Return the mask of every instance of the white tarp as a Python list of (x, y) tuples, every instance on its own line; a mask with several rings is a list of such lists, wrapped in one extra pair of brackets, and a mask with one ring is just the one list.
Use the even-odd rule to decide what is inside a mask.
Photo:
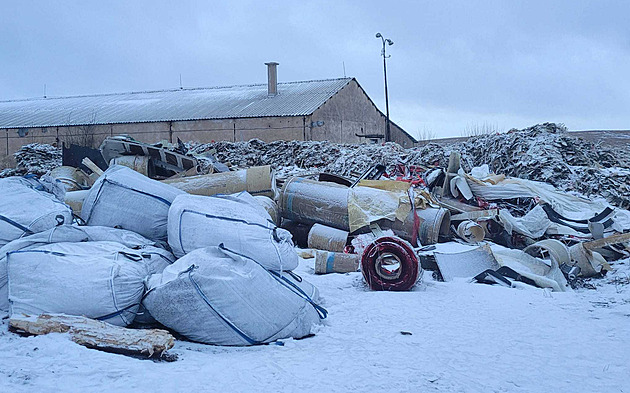
[(525, 277), (531, 279), (539, 286), (543, 288), (550, 288), (554, 291), (564, 292), (571, 291), (571, 289), (567, 282), (556, 261), (552, 259), (545, 261), (534, 257), (520, 250), (507, 248), (497, 245), (491, 245), (492, 251), (499, 265), (508, 267)]
[(0, 247), (22, 236), (47, 230), (59, 225), (72, 223), (72, 212), (70, 208), (45, 189), (42, 183), (34, 179), (29, 179), (21, 177), (0, 178)]
[(175, 197), (186, 193), (174, 187), (149, 178), (124, 166), (115, 165), (109, 168), (95, 183), (83, 203), (81, 215), (88, 225), (94, 225), (123, 228), (136, 232), (152, 240), (167, 240), (167, 228), (168, 210)]
[(7, 254), (8, 269), (10, 316), (17, 316), (21, 314), (35, 315), (43, 313), (62, 313), (70, 315), (80, 315), (104, 321), (119, 326), (126, 326), (132, 322), (140, 304), (144, 291), (144, 281), (149, 273), (146, 263), (138, 253), (115, 242), (84, 242), (82, 243), (55, 243), (28, 250), (14, 251)]
[(148, 291), (142, 303), (156, 320), (192, 340), (214, 345), (253, 345), (290, 337), (299, 338), (311, 334), (313, 326), (319, 323), (320, 315), (325, 318), (325, 310), (317, 306), (318, 292), (313, 286), (303, 281), (298, 284), (288, 273), (268, 271), (255, 262), (220, 247), (209, 247), (193, 251), (166, 268), (163, 273), (151, 276), (148, 282)]
[(93, 243), (104, 241), (118, 243), (120, 251), (140, 254), (144, 261), (150, 274), (159, 273), (167, 266), (175, 261), (175, 257), (168, 251), (162, 248), (158, 247), (156, 243), (133, 232), (121, 229), (93, 226), (84, 226), (80, 227), (67, 225), (63, 225), (49, 230), (15, 240), (0, 248), (0, 314), (9, 310), (8, 297), (8, 287), (7, 254), (14, 251), (40, 249), (44, 246), (57, 243), (63, 244), (55, 247), (64, 247), (63, 243), (77, 243), (79, 248), (82, 244), (88, 244), (87, 250), (93, 250)]
[(173, 202), (169, 211), (168, 228), (168, 242), (177, 258), (196, 249), (211, 246), (217, 246), (222, 243), (229, 249), (254, 259), (264, 267), (273, 270), (292, 270), (296, 268), (299, 260), (289, 232), (276, 226), (264, 208), (246, 191), (238, 194), (209, 196), (179, 195)]

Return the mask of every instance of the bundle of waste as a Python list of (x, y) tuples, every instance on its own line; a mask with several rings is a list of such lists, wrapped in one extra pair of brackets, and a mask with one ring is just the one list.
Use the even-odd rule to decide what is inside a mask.
[(95, 225), (117, 227), (134, 231), (153, 240), (167, 240), (167, 222), (169, 209), (176, 196), (185, 194), (185, 192), (166, 184), (151, 179), (127, 167), (115, 165), (107, 170), (94, 184), (83, 202), (81, 216), (87, 225)]
[(0, 179), (0, 225), (0, 247), (23, 236), (43, 231), (61, 225), (72, 223), (72, 212), (69, 207), (60, 201), (53, 193), (61, 191), (55, 188), (54, 184), (34, 178), (14, 177)]
[(215, 345), (250, 345), (266, 343), (289, 337), (300, 338), (312, 334), (312, 329), (327, 313), (318, 305), (319, 297), (317, 289), (303, 280), (298, 280), (289, 272), (267, 270), (263, 266), (269, 266), (268, 255), (261, 254), (255, 259), (246, 257), (221, 245), (194, 250), (157, 275), (153, 275), (148, 282), (149, 288), (144, 304), (154, 317), (163, 324), (192, 340)]
[[(80, 264), (83, 258), (76, 255), (95, 256), (96, 260), (113, 258), (114, 262), (103, 262), (111, 264), (118, 260), (124, 261), (129, 260), (136, 262), (141, 261), (147, 273), (141, 278), (143, 279), (149, 274), (159, 273), (167, 266), (175, 261), (175, 257), (168, 251), (162, 248), (156, 243), (134, 232), (110, 227), (62, 225), (51, 229), (17, 239), (0, 248), (0, 312), (9, 310), (9, 296), (8, 283), (9, 277), (8, 266), (9, 254), (21, 255), (13, 260), (23, 257), (33, 261), (37, 261), (37, 266), (30, 266), (38, 271), (37, 276), (48, 277), (57, 273), (44, 273), (45, 269), (54, 268), (40, 263), (47, 258), (47, 263), (57, 263)], [(30, 282), (34, 279), (29, 276), (24, 276), (22, 271), (16, 273), (14, 268), (14, 274), (20, 275), (20, 279)], [(63, 286), (68, 286), (68, 291), (73, 291), (77, 287), (71, 287), (72, 281), (56, 283)], [(51, 308), (41, 310), (45, 312), (69, 312)], [(77, 271), (68, 271), (69, 274), (82, 274)], [(61, 291), (57, 296), (66, 296), (65, 291)], [(34, 286), (32, 290), (39, 291), (38, 287)], [(78, 277), (79, 281), (87, 278)], [(88, 279), (97, 279), (92, 276)], [(139, 305), (139, 300), (135, 305)]]
[[(275, 202), (266, 196), (254, 197), (245, 191), (231, 195), (191, 195), (171, 185), (151, 179), (128, 167), (113, 165), (100, 175), (89, 190), (65, 191), (67, 170), (59, 172), (62, 178), (42, 180), (14, 177), (1, 180), (2, 191), (9, 196), (0, 206), (7, 227), (0, 227), (0, 235), (7, 240), (0, 249), (0, 311), (9, 312), (13, 327), (34, 328), (32, 324), (48, 324), (48, 318), (32, 320), (32, 315), (52, 315), (52, 321), (61, 321), (59, 314), (82, 316), (120, 326), (162, 323), (190, 339), (212, 344), (231, 345), (263, 344), (282, 338), (307, 336), (327, 313), (320, 305), (318, 290), (290, 271), (298, 266), (298, 258), (289, 233), (276, 225), (269, 212), (279, 212)], [(262, 184), (270, 187), (273, 177), (268, 167), (261, 170), (245, 171), (244, 181), (233, 182), (233, 187), (254, 188)], [(74, 224), (70, 208), (61, 201), (71, 194), (83, 215)], [(181, 292), (180, 281), (187, 277), (194, 282), (194, 292)], [(267, 180), (251, 181), (249, 172), (266, 175)], [(170, 252), (171, 248), (180, 259), (173, 269), (165, 271), (177, 258)], [(111, 329), (98, 325), (89, 325), (93, 328)], [(190, 296), (196, 297), (200, 304), (191, 301)], [(39, 214), (30, 218), (28, 212)]]

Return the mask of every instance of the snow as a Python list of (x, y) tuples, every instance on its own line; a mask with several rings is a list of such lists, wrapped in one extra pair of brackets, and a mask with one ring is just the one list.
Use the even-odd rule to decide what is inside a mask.
[(121, 391), (150, 392), (203, 391), (238, 392), (329, 392), (551, 392), (630, 392), (630, 259), (614, 263), (616, 270), (604, 279), (591, 281), (598, 289), (559, 293), (535, 289), (525, 290), (469, 283), (462, 279), (447, 283), (433, 281), (430, 272), (425, 273), (423, 283), (410, 292), (374, 292), (366, 288), (360, 273), (313, 275), (313, 259), (301, 260), (297, 272), (319, 288), (330, 314), (325, 324), (319, 327), (314, 337), (298, 340), (283, 340), (283, 344), (251, 347), (218, 347), (179, 341), (171, 351), (180, 357), (176, 362), (155, 362), (96, 351), (76, 345), (59, 334), (25, 338), (7, 332), (7, 320), (0, 327), (0, 392), (37, 392), (41, 391), (98, 392)]

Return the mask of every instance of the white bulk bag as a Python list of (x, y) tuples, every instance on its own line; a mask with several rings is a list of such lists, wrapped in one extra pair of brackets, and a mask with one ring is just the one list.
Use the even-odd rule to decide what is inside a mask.
[(72, 223), (72, 210), (52, 194), (46, 191), (42, 183), (37, 180), (21, 177), (0, 178), (0, 247), (23, 236), (47, 230), (59, 225)]
[(151, 276), (148, 282), (148, 291), (143, 301), (145, 307), (157, 321), (194, 341), (218, 345), (253, 345), (290, 337), (299, 338), (311, 334), (313, 326), (326, 316), (326, 311), (317, 304), (319, 294), (313, 286), (303, 281), (298, 283), (287, 273), (266, 270), (257, 263), (219, 247), (208, 247), (193, 251), (166, 268), (163, 273)]
[(253, 258), (265, 268), (278, 271), (296, 269), (299, 260), (289, 232), (276, 226), (269, 215), (248, 192), (243, 192), (238, 194), (209, 196), (181, 195), (175, 198), (169, 211), (168, 230), (168, 242), (176, 256), (180, 257), (196, 249), (211, 246), (217, 246), (222, 243), (229, 249), (248, 257)]
[[(138, 234), (127, 230), (105, 227), (78, 226), (63, 225), (52, 229), (15, 240), (0, 248), (0, 313), (9, 311), (8, 297), (7, 256), (8, 252), (39, 248), (54, 243), (98, 242), (103, 241), (120, 243), (120, 251), (140, 254), (143, 259), (150, 274), (160, 273), (167, 266), (175, 261), (175, 257), (168, 251), (158, 247), (156, 243)], [(94, 244), (87, 248), (93, 250)], [(65, 247), (61, 244), (57, 249)]]
[(106, 170), (93, 185), (83, 203), (81, 216), (87, 225), (96, 225), (122, 228), (136, 232), (152, 240), (167, 240), (167, 226), (168, 210), (175, 196), (186, 193), (174, 187), (149, 178), (124, 166), (114, 165)]
[(144, 281), (148, 274), (148, 269), (142, 257), (117, 243), (109, 242), (89, 242), (85, 243), (57, 243), (28, 250), (14, 251), (7, 254), (8, 267), (10, 315), (14, 317), (22, 314), (33, 315), (44, 313), (61, 313), (71, 315), (80, 315), (104, 321), (119, 326), (126, 326), (132, 322), (140, 304), (144, 291)]

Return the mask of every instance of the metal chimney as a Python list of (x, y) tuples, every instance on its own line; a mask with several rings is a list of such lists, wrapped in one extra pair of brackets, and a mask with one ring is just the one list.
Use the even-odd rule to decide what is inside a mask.
[(267, 66), (268, 76), (268, 96), (273, 97), (278, 94), (277, 85), (277, 66), (280, 63), (274, 62), (269, 62), (264, 64), (268, 65)]

